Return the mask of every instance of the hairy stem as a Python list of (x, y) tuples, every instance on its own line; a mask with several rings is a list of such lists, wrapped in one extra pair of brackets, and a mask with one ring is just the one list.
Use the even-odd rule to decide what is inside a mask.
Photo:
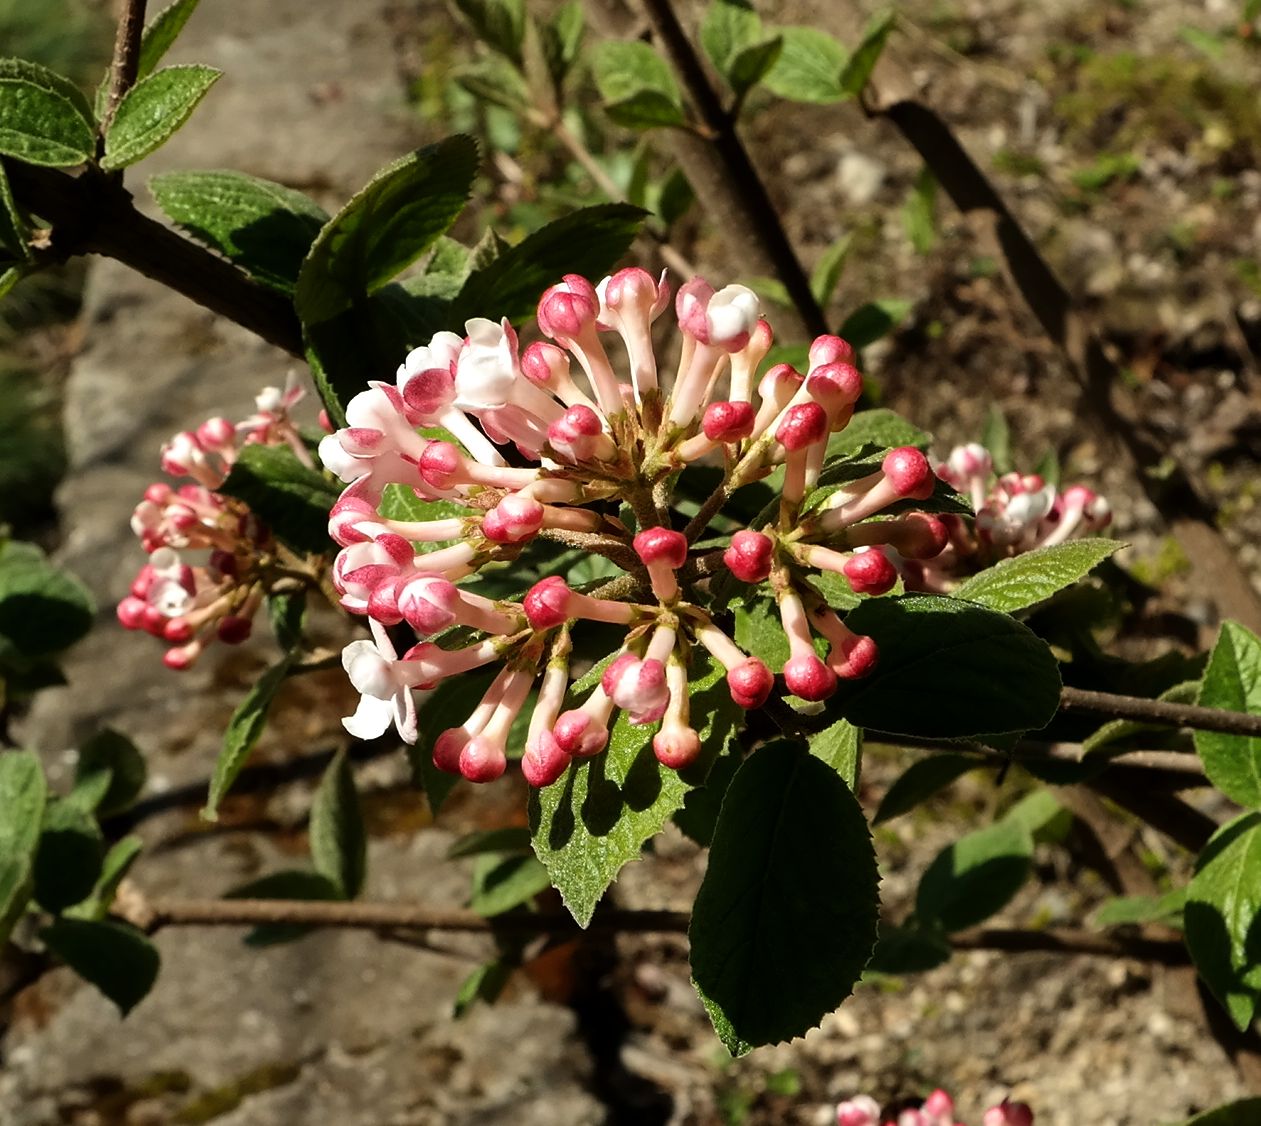
[(144, 27), (147, 0), (127, 0), (117, 28), (112, 61), (108, 98), (101, 123), (101, 143), (122, 99), (135, 83), (138, 75), (140, 51)]

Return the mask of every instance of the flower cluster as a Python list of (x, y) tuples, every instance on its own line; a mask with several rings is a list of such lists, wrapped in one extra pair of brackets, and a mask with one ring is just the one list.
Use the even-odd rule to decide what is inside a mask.
[[(901, 1104), (896, 1108), (882, 1112), (878, 1103), (868, 1095), (859, 1095), (843, 1102), (837, 1108), (837, 1126), (965, 1126), (956, 1120), (953, 1099), (945, 1090), (938, 1088), (918, 1105), (907, 1106)], [(981, 1120), (981, 1126), (1032, 1126), (1034, 1115), (1027, 1104), (1004, 1099), (1002, 1103), (988, 1109)]]
[(957, 582), (1004, 558), (1065, 542), (1072, 537), (1097, 531), (1111, 523), (1111, 509), (1106, 498), (1080, 483), (1061, 490), (1038, 474), (995, 474), (991, 452), (976, 442), (954, 448), (944, 462), (937, 467), (937, 475), (970, 500), (977, 514), (974, 522), (949, 514), (942, 518), (950, 539), (945, 549), (931, 560), (898, 564), (908, 590), (948, 591)]
[[(829, 437), (847, 426), (863, 388), (851, 346), (834, 335), (814, 340), (805, 373), (781, 362), (759, 374), (773, 341), (753, 291), (736, 284), (717, 291), (700, 277), (682, 286), (673, 303), (681, 339), (676, 370), (663, 382), (653, 343), (653, 324), (671, 304), (667, 282), (632, 267), (599, 283), (571, 274), (543, 294), (538, 307), (539, 339), (523, 347), (508, 321), (469, 320), (464, 337), (444, 331), (406, 356), (393, 382), (375, 381), (346, 405), (346, 426), (322, 441), (319, 456), (346, 485), (330, 516), (330, 534), (340, 547), (331, 575), (344, 608), (371, 619), (374, 641), (354, 642), (344, 653), (344, 668), (364, 699), (344, 725), (360, 738), (380, 735), (394, 721), (405, 739), (416, 738), (413, 691), (492, 662), (503, 667), (464, 725), (439, 734), (433, 752), (436, 766), (482, 782), (505, 770), (508, 731), (538, 683), (521, 766), (532, 785), (550, 784), (572, 761), (602, 752), (617, 709), (633, 724), (661, 724), (652, 742), (659, 761), (680, 769), (700, 755), (700, 738), (689, 714), (689, 670), (693, 650), (704, 649), (723, 667), (732, 699), (745, 709), (761, 706), (774, 688), (775, 675), (763, 661), (743, 651), (705, 606), (704, 586), (722, 571), (773, 590), (791, 653), (782, 675), (788, 691), (813, 702), (829, 696), (839, 679), (864, 676), (878, 659), (875, 643), (852, 632), (806, 579), (811, 568), (838, 572), (858, 594), (887, 592), (898, 579), (885, 545), (914, 560), (929, 559), (946, 545), (946, 528), (923, 512), (870, 521), (892, 504), (931, 496), (936, 480), (924, 453), (910, 447), (891, 451), (803, 517), (803, 504), (824, 473)], [(516, 601), (490, 600), (462, 583), (488, 563), (515, 558), (527, 542), (540, 537), (604, 555), (628, 573), (596, 590), (574, 590), (561, 574), (544, 578)], [(695, 544), (734, 490), (783, 468), (778, 503), (721, 549), (703, 552)], [(578, 706), (565, 710), (574, 625), (583, 620), (615, 625), (625, 636), (594, 688)], [(722, 483), (686, 527), (675, 527), (671, 504), (678, 475), (701, 458), (723, 468)], [(383, 497), (392, 484), (433, 505), (431, 519), (405, 520), (383, 514)], [(405, 622), (422, 640), (400, 655), (385, 630)], [(620, 341), (616, 366), (605, 344)]]
[[(288, 445), (307, 465), (313, 464), (289, 411), (305, 395), (291, 377), (285, 389), (266, 387), (256, 398), (256, 413), (236, 425), (219, 416), (203, 422), (196, 431), (179, 432), (161, 448), (161, 467), (166, 474), (189, 479), (176, 487), (160, 481), (150, 485), (132, 515), (131, 526), (150, 558), (132, 582), (130, 594), (117, 605), (118, 620), (128, 629), (145, 631), (168, 643), (163, 662), (176, 671), (190, 667), (213, 639), (236, 645), (250, 637), (252, 620), (274, 580), (275, 546), (270, 532), (244, 503), (217, 492), (244, 444)], [(209, 553), (203, 564), (188, 563), (186, 553), (205, 550)]]

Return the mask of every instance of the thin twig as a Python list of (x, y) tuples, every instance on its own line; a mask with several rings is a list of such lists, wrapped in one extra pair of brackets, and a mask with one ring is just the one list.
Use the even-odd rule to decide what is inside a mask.
[(1186, 727), (1201, 730), (1256, 737), (1261, 736), (1261, 716), (1213, 708), (1065, 687), (1061, 691), (1061, 708), (1067, 711), (1077, 710), (1160, 725)]
[(102, 138), (112, 121), (121, 100), (132, 87), (137, 79), (147, 0), (127, 0), (117, 28), (112, 62), (109, 95), (101, 123)]
[(1063, 928), (1029, 930), (989, 927), (982, 927), (953, 933), (949, 940), (956, 950), (995, 950), (1007, 952), (1028, 952), (1035, 951), (1134, 959), (1168, 965), (1184, 965), (1190, 961), (1186, 946), (1180, 940), (1139, 937), (1112, 937)]

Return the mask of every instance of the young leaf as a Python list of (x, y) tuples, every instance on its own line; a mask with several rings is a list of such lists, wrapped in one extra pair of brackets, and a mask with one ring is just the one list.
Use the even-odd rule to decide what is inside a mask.
[(455, 0), (456, 6), (469, 22), (477, 36), (490, 47), (510, 60), (519, 67), (522, 62), (522, 47), (525, 31), (525, 13), (523, 0)]
[(858, 801), (834, 770), (808, 753), (803, 744), (781, 741), (762, 746), (744, 763), (728, 790), (713, 838), (708, 869), (695, 901), (689, 937), (693, 980), (719, 1035), (732, 1054), (802, 1035), (849, 995), (875, 945), (877, 924), (877, 872), (870, 835)]
[(0, 547), (0, 639), (6, 639), (25, 657), (41, 656), (65, 649), (86, 634), (93, 621), (95, 609), (90, 594), (76, 578), (48, 562), (38, 548), (10, 541)]
[(487, 57), (462, 65), (453, 72), (454, 80), (472, 95), (491, 104), (505, 107), (519, 113), (530, 105), (530, 92), (520, 74), (513, 66), (500, 58)]
[(686, 122), (681, 94), (667, 63), (650, 44), (639, 41), (605, 41), (599, 45), (592, 58), (592, 72), (606, 111), (613, 120), (629, 127), (683, 126)]
[(160, 963), (158, 951), (146, 936), (131, 926), (119, 922), (60, 919), (40, 932), (40, 937), (51, 950), (84, 979), (96, 987), (126, 1015), (148, 994), (156, 979)]
[[(1202, 681), (1198, 703), (1203, 706), (1261, 715), (1261, 639), (1238, 623), (1228, 621), (1223, 623)], [(1246, 807), (1261, 808), (1261, 738), (1196, 730), (1194, 741), (1208, 777), (1228, 798)]]
[(1015, 895), (1030, 874), (1034, 841), (1026, 827), (1015, 821), (1000, 821), (988, 827), (969, 833), (939, 853), (921, 878), (917, 894), (916, 915), (919, 920), (941, 926), (947, 931), (955, 931), (980, 923), (1004, 907)]
[(71, 917), (86, 919), (102, 919), (108, 914), (119, 885), (142, 850), (144, 841), (138, 836), (130, 835), (116, 842), (105, 855), (99, 876), (89, 896), (78, 904), (68, 909), (65, 914)]
[(1041, 602), (1081, 579), (1102, 562), (1124, 546), (1121, 542), (1104, 539), (1083, 539), (1041, 548), (1004, 560), (968, 579), (952, 592), (953, 597), (980, 604), (1005, 613), (1013, 613)]
[(1045, 789), (1039, 789), (1027, 795), (1004, 813), (1002, 820), (1006, 823), (1016, 824), (1024, 828), (1036, 843), (1061, 842), (1072, 825), (1073, 814), (1061, 804), (1052, 791)]
[(856, 96), (864, 89), (884, 48), (895, 21), (896, 11), (890, 8), (875, 15), (868, 23), (857, 45), (843, 67), (840, 80), (841, 87), (848, 96)]
[(1261, 812), (1247, 812), (1217, 830), (1197, 859), (1184, 910), (1184, 926), (1187, 946), (1199, 974), (1242, 1032), (1251, 1025), (1261, 1001)]
[[(828, 713), (843, 715), (860, 727), (912, 736), (950, 738), (1041, 729), (1057, 711), (1061, 684), (1057, 664), (1046, 644), (1019, 622), (1003, 614), (951, 598), (919, 594), (868, 599), (847, 615), (845, 624), (857, 633), (873, 637), (879, 648), (880, 660), (874, 672), (858, 680), (843, 680), (828, 705)], [(915, 707), (907, 708), (907, 691), (914, 691)]]
[(28, 858), (33, 855), (40, 835), (47, 796), (47, 786), (40, 762), (34, 752), (7, 750), (0, 753), (0, 857), (17, 857)]
[(915, 761), (891, 785), (880, 804), (873, 819), (874, 825), (904, 814), (950, 785), (964, 774), (983, 765), (983, 761), (973, 756), (945, 753), (938, 753)]
[(991, 455), (995, 473), (1001, 475), (1012, 470), (1010, 430), (1002, 411), (996, 404), (991, 406), (982, 430), (980, 443)]
[(476, 1000), (481, 1000), (489, 1004), (496, 1001), (505, 987), (515, 967), (511, 960), (504, 958), (497, 958), (479, 966), (470, 973), (460, 985), (453, 1007), (452, 1016), (458, 1019), (466, 1014)]
[[(643, 846), (683, 804), (690, 785), (681, 774), (658, 763), (651, 745), (654, 726), (632, 726), (624, 713), (619, 713), (605, 753), (573, 765), (556, 783), (530, 794), (530, 819), (534, 849), (577, 923), (584, 928), (589, 922), (597, 904), (624, 864), (638, 857)], [(731, 702), (718, 666), (704, 657), (701, 672), (690, 684), (693, 715), (704, 722), (698, 729), (705, 757), (716, 757), (736, 732), (739, 709)], [(583, 691), (582, 681), (573, 690), (575, 697)]]
[(306, 606), (306, 592), (301, 590), (293, 593), (275, 593), (267, 595), (267, 610), (270, 623), (278, 645), (284, 650), (291, 650), (301, 645)]
[(776, 35), (741, 49), (731, 58), (725, 77), (737, 98), (741, 99), (771, 71), (783, 51), (783, 38)]
[(306, 327), (332, 318), (369, 294), (382, 287), (431, 248), (463, 209), (478, 167), (478, 148), (472, 137), (456, 135), (412, 153), (383, 169), (324, 226), (303, 264), (295, 291), (295, 305)]
[(345, 898), (355, 898), (362, 889), (366, 868), (366, 836), (361, 809), (352, 771), (344, 753), (338, 753), (330, 763), (315, 796), (310, 817), (310, 846), (315, 869), (338, 886)]
[(1187, 888), (1180, 888), (1160, 896), (1134, 896), (1116, 897), (1105, 902), (1093, 915), (1092, 922), (1096, 928), (1153, 923), (1180, 926), (1188, 895)]
[(838, 330), (838, 334), (859, 350), (890, 333), (904, 320), (913, 307), (913, 302), (904, 299), (890, 298), (866, 303), (849, 315)]
[(531, 853), (505, 856), (490, 854), (480, 855), (475, 871), (473, 893), (470, 900), (470, 907), (481, 915), (489, 917), (506, 912), (531, 901), (535, 896), (550, 888), (551, 880), (547, 870)]
[(92, 111), (79, 89), (71, 81), (40, 65), (20, 59), (8, 58), (0, 61), (0, 152), (30, 164), (55, 167), (66, 167), (84, 163), (94, 155), (95, 137)]
[(211, 781), (207, 803), (200, 815), (207, 820), (216, 820), (219, 803), (228, 791), (264, 728), (267, 713), (279, 688), (288, 674), (293, 654), (287, 654), (281, 661), (264, 672), (235, 710), (227, 728)]
[(812, 273), (810, 281), (811, 292), (821, 308), (825, 308), (832, 299), (843, 274), (853, 242), (853, 235), (846, 233), (833, 242), (820, 258)]
[(842, 718), (808, 738), (810, 753), (833, 768), (853, 792), (857, 790), (862, 748), (862, 730)]
[(470, 273), (447, 316), (450, 322), (460, 324), (469, 317), (483, 315), (488, 308), (514, 320), (534, 314), (541, 291), (568, 272), (597, 277), (607, 272), (630, 248), (646, 214), (642, 209), (623, 204), (605, 204), (578, 209), (532, 233), (516, 246), (505, 249), (491, 264)]
[(101, 872), (104, 852), (103, 838), (99, 827), (90, 814), (66, 799), (55, 799), (45, 810), (44, 823), (33, 862), (34, 896), (37, 902), (48, 911), (55, 913), (81, 901), (90, 894)]
[(782, 40), (782, 47), (775, 64), (763, 79), (763, 84), (778, 96), (797, 101), (824, 104), (838, 102), (847, 95), (840, 78), (846, 63), (846, 51), (832, 36), (811, 27), (784, 27), (776, 30)]
[(143, 789), (147, 776), (147, 768), (142, 754), (131, 740), (113, 729), (103, 728), (80, 747), (75, 770), (75, 785), (72, 797), (78, 796), (86, 800), (86, 808), (95, 810), (100, 817), (118, 812), (128, 807)]
[(105, 153), (100, 165), (107, 170), (121, 169), (135, 163), (159, 148), (188, 120), (196, 106), (223, 73), (215, 68), (197, 65), (165, 67), (140, 81), (123, 97), (105, 133)]
[(196, 239), (214, 248), (263, 284), (284, 293), (292, 293), (304, 259), (329, 216), (303, 193), (267, 180), (234, 171), (168, 172), (149, 179), (149, 189), (167, 217)]
[(758, 41), (762, 34), (762, 21), (747, 0), (714, 0), (707, 8), (699, 29), (700, 42), (715, 69), (726, 78), (732, 59), (742, 50)]
[(318, 470), (303, 465), (289, 447), (263, 445), (254, 443), (242, 448), (226, 479), (218, 488), (221, 493), (244, 501), (286, 546), (299, 553), (322, 553), (331, 549), (332, 543), (328, 535), (328, 515), (339, 494), (336, 486)]
[(142, 37), (138, 62), (137, 80), (142, 80), (154, 71), (158, 63), (170, 48), (197, 6), (199, 0), (175, 0), (153, 18), (145, 28)]

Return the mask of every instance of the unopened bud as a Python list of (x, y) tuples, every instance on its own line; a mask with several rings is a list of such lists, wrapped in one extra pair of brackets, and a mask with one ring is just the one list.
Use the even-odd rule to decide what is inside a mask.
[(723, 556), (723, 562), (736, 578), (747, 583), (759, 583), (770, 575), (774, 545), (772, 540), (764, 534), (753, 530), (745, 529), (734, 534)]

